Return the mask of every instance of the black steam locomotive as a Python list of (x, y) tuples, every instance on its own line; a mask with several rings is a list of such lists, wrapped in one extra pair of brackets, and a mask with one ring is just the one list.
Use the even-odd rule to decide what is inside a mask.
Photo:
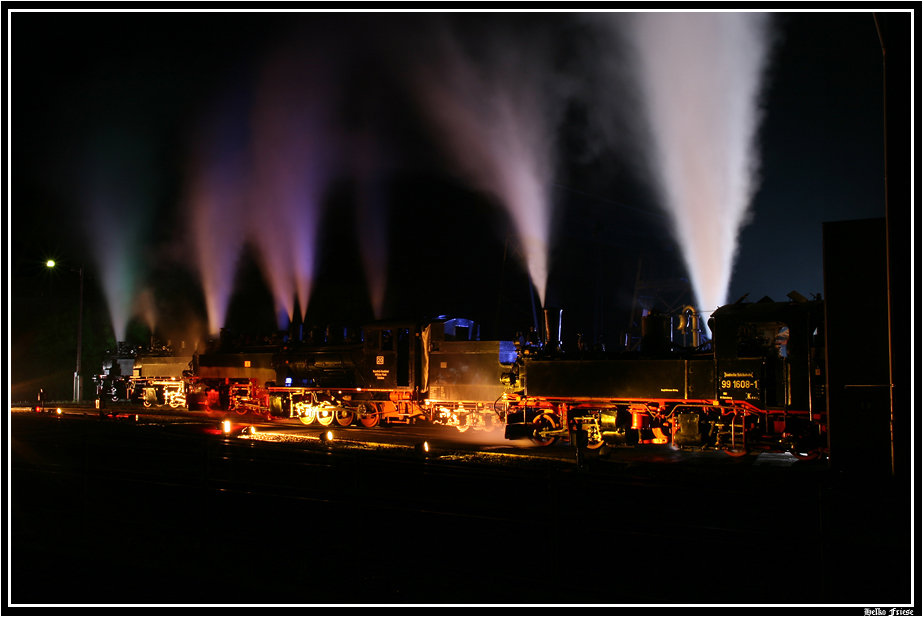
[(327, 327), (313, 330), (305, 337), (288, 336), (284, 341), (234, 342), (226, 332), (212, 348), (195, 355), (192, 369), (186, 377), (189, 408), (250, 413), (272, 418), (296, 418), (305, 423), (375, 426), (382, 422), (407, 424), (421, 420), (455, 427), (460, 430), (489, 430), (502, 426), (494, 405), (503, 399), (505, 390), (500, 377), (512, 367), (517, 355), (512, 342), (480, 341), (478, 325), (470, 320), (443, 316), (434, 319), (380, 321), (359, 329)]
[(152, 337), (150, 346), (130, 346), (123, 342), (118, 342), (115, 352), (109, 352), (103, 362), (100, 374), (92, 377), (96, 384), (98, 405), (105, 406), (106, 402), (129, 401), (133, 403), (141, 403), (146, 407), (165, 405), (175, 408), (186, 407), (186, 386), (183, 380), (184, 371), (188, 370), (193, 353), (187, 353), (184, 346), (176, 353), (170, 341), (164, 344)]
[(562, 437), (593, 450), (604, 445), (671, 444), (680, 448), (722, 449), (734, 456), (757, 450), (788, 451), (800, 458), (815, 458), (827, 447), (823, 325), (823, 302), (791, 293), (792, 302), (774, 302), (767, 297), (755, 303), (739, 302), (718, 308), (707, 323), (714, 336), (710, 342), (685, 348), (670, 341), (670, 316), (653, 313), (643, 318), (641, 350), (616, 354), (588, 351), (564, 354), (555, 346), (522, 346), (517, 362), (504, 379), (509, 386), (505, 434), (507, 438), (528, 437), (541, 444), (550, 444)]
[[(581, 448), (596, 449), (604, 445), (671, 444), (679, 448), (721, 449), (735, 456), (754, 450), (788, 451), (801, 458), (817, 457), (826, 447), (823, 302), (791, 293), (792, 302), (739, 302), (718, 308), (708, 320), (712, 341), (674, 342), (672, 320), (688, 333), (699, 334), (698, 316), (687, 306), (676, 316), (653, 312), (642, 319), (641, 348), (633, 351), (607, 352), (597, 349), (562, 350), (559, 337), (533, 334), (517, 341), (480, 341), (478, 325), (470, 320), (443, 316), (434, 319), (379, 321), (359, 329), (332, 327), (256, 341), (234, 340), (227, 331), (188, 361), (165, 347), (113, 358), (100, 380), (101, 392), (150, 405), (161, 404), (220, 413), (254, 414), (270, 418), (296, 418), (306, 424), (374, 427), (382, 422), (408, 424), (421, 421), (456, 427), (459, 431), (505, 429), (505, 437), (549, 445), (562, 438)], [(554, 332), (546, 311), (545, 333)]]

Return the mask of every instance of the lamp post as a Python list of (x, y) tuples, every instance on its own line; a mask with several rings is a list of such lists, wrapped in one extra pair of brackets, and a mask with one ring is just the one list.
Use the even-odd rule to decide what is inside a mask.
[[(77, 269), (71, 268), (70, 271), (79, 273), (80, 281), (79, 310), (78, 323), (77, 346), (76, 369), (74, 374), (73, 393), (73, 402), (80, 402), (82, 393), (81, 375), (82, 329), (83, 301), (83, 264)], [(49, 268), (54, 268), (55, 264), (54, 260), (48, 260), (45, 265)]]

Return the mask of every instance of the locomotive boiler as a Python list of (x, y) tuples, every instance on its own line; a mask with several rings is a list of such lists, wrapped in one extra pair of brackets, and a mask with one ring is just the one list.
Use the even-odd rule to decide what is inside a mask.
[(734, 456), (757, 450), (788, 451), (800, 458), (814, 458), (826, 448), (826, 425), (823, 335), (823, 302), (791, 293), (792, 302), (774, 302), (767, 297), (755, 303), (739, 302), (718, 308), (708, 321), (714, 339), (699, 346), (683, 348), (670, 342), (668, 316), (654, 313), (643, 318), (642, 350), (613, 354), (582, 352), (570, 354), (525, 348), (505, 380), (509, 386), (505, 436), (511, 439), (527, 437), (544, 446), (564, 437), (594, 450), (604, 445), (671, 444), (679, 448), (722, 449)]

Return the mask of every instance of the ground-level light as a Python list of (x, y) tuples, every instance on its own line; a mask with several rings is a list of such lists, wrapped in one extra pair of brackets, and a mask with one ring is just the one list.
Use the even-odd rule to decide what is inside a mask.
[(319, 437), (320, 441), (324, 444), (330, 444), (334, 441), (334, 436), (333, 431), (329, 430), (321, 433)]

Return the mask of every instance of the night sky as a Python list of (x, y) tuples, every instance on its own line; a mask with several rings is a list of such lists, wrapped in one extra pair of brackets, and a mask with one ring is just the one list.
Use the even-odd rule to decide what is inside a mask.
[[(222, 263), (230, 281), (225, 326), (258, 332), (277, 327), (268, 256), (279, 251), (277, 271), (295, 268), (299, 230), (316, 227), (307, 322), (311, 325), (365, 321), (377, 317), (457, 314), (483, 323), (482, 338), (508, 338), (531, 324), (534, 302), (510, 217), (464, 157), (503, 137), (505, 123), (478, 126), (478, 114), (462, 147), (436, 127), (424, 103), (434, 92), (451, 96), (437, 111), (483, 103), (492, 91), (469, 88), (442, 43), (451, 39), (470, 70), (498, 77), (500, 92), (510, 86), (517, 122), (538, 108), (550, 157), (543, 174), (553, 212), (547, 305), (563, 307), (567, 343), (579, 332), (616, 340), (627, 325), (639, 254), (653, 254), (684, 272), (677, 246), (650, 180), (641, 172), (631, 130), (611, 130), (638, 124), (629, 107), (605, 108), (620, 95), (625, 56), (598, 14), (556, 14), (70, 13), (8, 13), (10, 91), (9, 251), (13, 400), (44, 380), (60, 380), (65, 397), (74, 359), (78, 278), (65, 268), (85, 264), (84, 375), (91, 374), (116, 338), (102, 290), (116, 279), (128, 306), (126, 338), (144, 341), (153, 331), (164, 340), (196, 340), (208, 319), (196, 246)], [(793, 289), (807, 297), (823, 291), (821, 222), (885, 216), (882, 52), (871, 12), (775, 14), (758, 137), (761, 179), (753, 199), (750, 223), (744, 227), (728, 297), (783, 299)], [(206, 217), (195, 205), (202, 195), (240, 204)], [(268, 208), (312, 195), (314, 225), (296, 207)], [(51, 257), (63, 265), (53, 273), (43, 265)], [(441, 83), (463, 85), (460, 90), (430, 88)], [(243, 247), (220, 261), (227, 247)]]

